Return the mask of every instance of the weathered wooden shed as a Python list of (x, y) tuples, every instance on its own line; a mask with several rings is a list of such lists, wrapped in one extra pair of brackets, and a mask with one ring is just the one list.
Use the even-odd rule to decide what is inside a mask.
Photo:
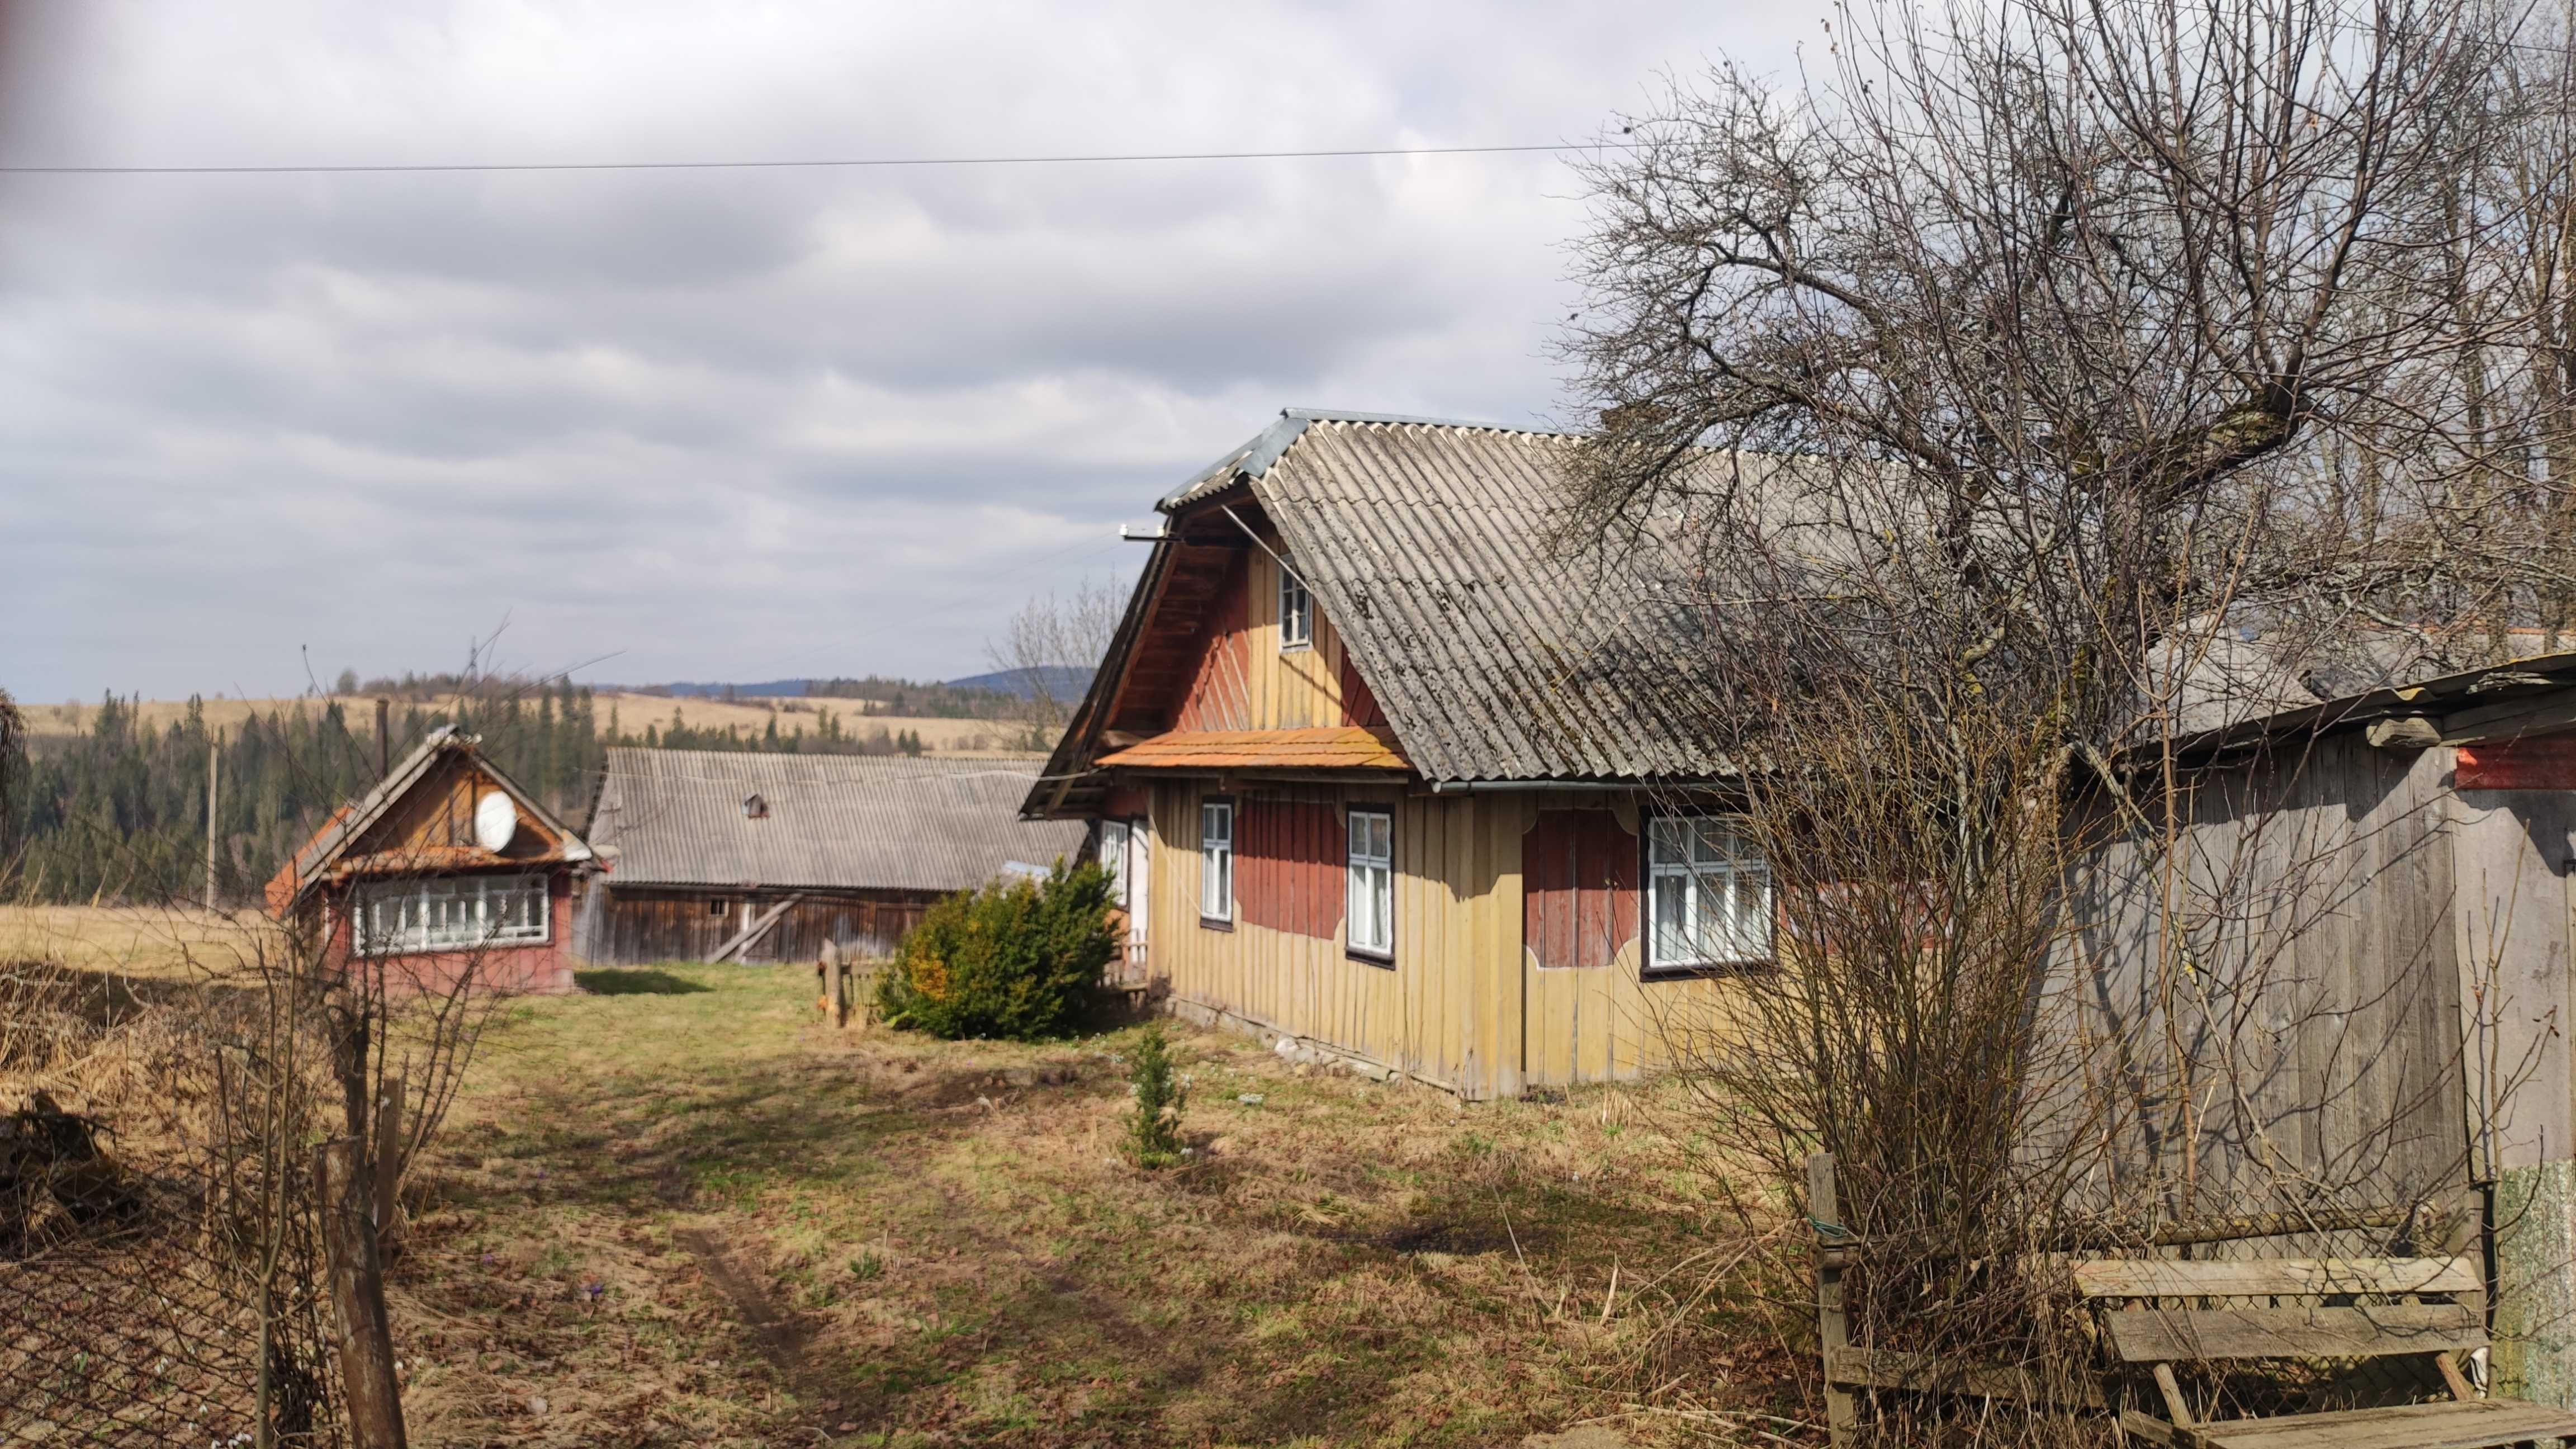
[(2496, 1372), (2513, 1393), (2576, 1408), (2576, 1085), (2565, 1033), (2576, 1012), (2569, 967), (2576, 930), (2576, 654), (2556, 654), (2361, 693), (2209, 728), (2175, 742), (2179, 809), (2169, 830), (2158, 815), (2089, 854), (2069, 896), (2076, 931), (2053, 960), (2040, 1003), (2052, 1045), (2080, 1043), (2093, 1069), (2088, 1106), (2061, 1080), (2063, 1136), (2102, 1165), (2104, 1195), (2136, 1208), (2143, 1186), (2170, 1217), (2278, 1214), (2293, 1223), (2376, 1209), (2414, 1210), (2424, 1230), (2492, 1244), (2498, 1278)]
[(1015, 760), (772, 754), (612, 748), (588, 826), (603, 867), (577, 915), (575, 953), (587, 961), (622, 965), (674, 960), (810, 961), (828, 940), (860, 953), (884, 954), (940, 896), (982, 885), (1013, 864), (1042, 868), (1083, 854), (1089, 834), (1082, 823), (1023, 822), (1016, 810), (1036, 771)]
[(1166, 521), (1101, 670), (1025, 808), (1035, 818), (1098, 820), (1110, 852), (1126, 856), (1133, 957), (1176, 1012), (1280, 1036), (1481, 1099), (1540, 1085), (1632, 1076), (1665, 1060), (1668, 1027), (1722, 1016), (1773, 967), (1768, 867), (1727, 826), (1730, 770), (1692, 725), (1709, 711), (1681, 560), (1647, 541), (1612, 558), (1565, 563), (1545, 537), (1580, 442), (1575, 437), (1453, 422), (1294, 410), (1159, 502)]
[(326, 970), (363, 962), (422, 989), (445, 990), (467, 977), (492, 990), (547, 992), (570, 990), (574, 982), (565, 955), (575, 875), (593, 855), (584, 841), (478, 752), (475, 739), (442, 725), (363, 796), (337, 810), (267, 883), (264, 902), (272, 917), (302, 921), (317, 930)]

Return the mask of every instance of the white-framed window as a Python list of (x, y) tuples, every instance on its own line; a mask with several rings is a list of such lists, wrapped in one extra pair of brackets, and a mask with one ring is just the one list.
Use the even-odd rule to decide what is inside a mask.
[(361, 954), (379, 955), (542, 943), (549, 939), (550, 923), (546, 877), (542, 874), (415, 879), (360, 885), (353, 896), (355, 945)]
[(1346, 916), (1349, 950), (1381, 958), (1392, 957), (1393, 876), (1392, 863), (1392, 815), (1388, 811), (1352, 809), (1347, 816), (1348, 860)]
[(1649, 819), (1647, 849), (1649, 930), (1645, 969), (1650, 973), (1768, 962), (1773, 956), (1773, 918), (1770, 873), (1763, 855), (1738, 823), (1717, 817), (1669, 816)]
[(1109, 879), (1111, 903), (1122, 908), (1129, 904), (1127, 876), (1130, 826), (1125, 820), (1105, 820), (1100, 826), (1099, 860)]
[(1231, 923), (1234, 913), (1234, 803), (1230, 800), (1203, 800), (1200, 843), (1201, 877), (1200, 915), (1204, 921)]
[(1278, 610), (1280, 647), (1284, 651), (1311, 647), (1313, 631), (1313, 604), (1310, 592), (1301, 577), (1283, 563), (1279, 567), (1279, 605)]

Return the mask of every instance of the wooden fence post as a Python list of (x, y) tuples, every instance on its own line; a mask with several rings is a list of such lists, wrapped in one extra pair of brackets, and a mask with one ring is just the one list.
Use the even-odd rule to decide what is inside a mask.
[(375, 1182), (362, 1171), (357, 1141), (343, 1136), (315, 1149), (321, 1224), (327, 1255), (334, 1328), (341, 1363), (343, 1391), (355, 1449), (407, 1449), (376, 1238), (368, 1216)]
[(1821, 1353), (1830, 1442), (1836, 1445), (1849, 1444), (1859, 1425), (1855, 1396), (1836, 1382), (1840, 1356), (1850, 1342), (1843, 1287), (1844, 1258), (1853, 1236), (1840, 1222), (1834, 1160), (1829, 1153), (1817, 1152), (1806, 1158), (1807, 1210), (1816, 1238), (1815, 1256)]
[(374, 1185), (373, 1218), (380, 1260), (389, 1254), (391, 1244), (397, 1234), (398, 1189), (402, 1163), (403, 1127), (406, 1087), (403, 1077), (396, 1076), (386, 1080), (379, 1099), (373, 1134), (375, 1180)]

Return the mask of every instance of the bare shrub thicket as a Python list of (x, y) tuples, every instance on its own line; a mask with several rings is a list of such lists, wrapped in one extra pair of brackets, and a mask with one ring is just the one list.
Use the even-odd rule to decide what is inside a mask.
[[(2353, 1089), (2335, 1144), (2265, 1139), (2255, 1098), (2291, 1042), (2343, 1033), (2334, 1072), (2365, 1071), (2408, 1003), (2345, 998), (2297, 969), (2299, 933), (2328, 930), (2356, 869), (2354, 837), (2249, 818), (2221, 850), (2204, 840), (2214, 798), (2295, 799), (2300, 764), (2222, 782), (2178, 764), (2169, 745), (2198, 729), (2560, 641), (2570, 626), (2570, 161), (2564, 27), (2476, 3), (2003, 3), (1845, 8), (1809, 72), (1777, 84), (1724, 65), (1640, 118), (1590, 170), (1596, 222), (1577, 261), (1592, 298), (1566, 345), (1599, 423), (1565, 533), (1568, 549), (1615, 560), (1642, 534), (1687, 545), (1678, 598), (1708, 670), (1694, 719), (1747, 766), (1744, 809), (1776, 872), (1782, 970), (1685, 1045), (1712, 1089), (1708, 1140), (1771, 1166), (1754, 1213), (1798, 1197), (1803, 1154), (1822, 1145), (1841, 1161), (1843, 1224), (1862, 1233), (1858, 1331), (1953, 1359), (2020, 1360), (2062, 1380), (2080, 1350), (2011, 1268), (2045, 1245), (2146, 1242), (2184, 1222), (2281, 1212), (2315, 1227), (2373, 1217), (2384, 1243), (2422, 1232), (2422, 1214), (2360, 1212), (2431, 1191), (2439, 1171), (2391, 1178), (2383, 1152), (2425, 1109), (2406, 1083)], [(2044, 964), (2096, 985), (2129, 971), (2122, 1011), (2048, 998)], [(2064, 1436), (2075, 1419), (1949, 1424), (1959, 1434)]]

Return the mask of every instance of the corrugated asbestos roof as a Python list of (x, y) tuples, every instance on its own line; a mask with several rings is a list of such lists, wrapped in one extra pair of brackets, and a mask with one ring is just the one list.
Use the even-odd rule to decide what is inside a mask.
[(1391, 731), (1350, 725), (1250, 731), (1172, 731), (1100, 757), (1100, 766), (1178, 769), (1362, 769), (1407, 770), (1410, 764), (1397, 747)]
[(1414, 767), (1430, 780), (1705, 779), (1731, 772), (1697, 725), (1720, 706), (1707, 685), (1702, 615), (1690, 606), (1679, 547), (1649, 538), (1612, 556), (1570, 557), (1548, 540), (1570, 482), (1578, 438), (1477, 425), (1293, 412), (1281, 424), (1294, 430), (1260, 472), (1240, 471), (1344, 640)]
[[(608, 885), (823, 888), (952, 891), (980, 886), (1011, 861), (1043, 866), (1080, 852), (1087, 828), (1081, 821), (1022, 822), (1016, 813), (1038, 770), (1021, 761), (759, 754), (612, 748), (588, 837), (609, 863)], [(760, 819), (746, 815), (743, 799), (759, 794), (768, 808)]]

